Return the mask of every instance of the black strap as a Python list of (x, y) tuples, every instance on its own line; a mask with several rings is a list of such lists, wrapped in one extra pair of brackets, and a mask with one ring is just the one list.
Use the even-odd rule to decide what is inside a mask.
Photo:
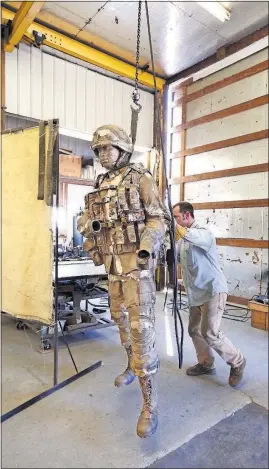
[(102, 361), (99, 361), (87, 368), (68, 378), (62, 382), (43, 392), (27, 401), (2, 415), (1, 418), (1, 423), (2, 423), (17, 414), (46, 397), (76, 380), (94, 370), (102, 365)]
[(106, 178), (107, 174), (106, 172), (105, 174), (101, 174), (97, 176), (97, 179), (94, 186), (95, 189), (98, 189), (105, 178)]

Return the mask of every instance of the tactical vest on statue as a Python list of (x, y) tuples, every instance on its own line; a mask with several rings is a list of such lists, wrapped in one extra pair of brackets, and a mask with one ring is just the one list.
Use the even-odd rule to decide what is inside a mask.
[(88, 219), (87, 228), (84, 234), (89, 240), (88, 248), (92, 249), (96, 249), (103, 255), (115, 254), (134, 253), (139, 247), (141, 233), (144, 228), (145, 213), (140, 199), (139, 186), (140, 179), (142, 175), (149, 171), (142, 166), (135, 164), (129, 166), (111, 179), (107, 177), (107, 173), (99, 176), (94, 191), (85, 196), (85, 207)]

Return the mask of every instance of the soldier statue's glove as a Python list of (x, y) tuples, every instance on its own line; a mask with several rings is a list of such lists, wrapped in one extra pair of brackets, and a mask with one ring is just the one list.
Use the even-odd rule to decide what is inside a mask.
[(102, 255), (95, 246), (93, 240), (91, 239), (86, 239), (83, 246), (84, 250), (84, 251), (88, 252), (91, 258), (95, 265), (95, 266), (99, 266), (104, 264), (103, 257)]

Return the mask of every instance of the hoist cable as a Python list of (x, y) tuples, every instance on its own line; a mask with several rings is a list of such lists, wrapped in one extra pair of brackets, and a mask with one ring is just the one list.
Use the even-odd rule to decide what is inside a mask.
[[(177, 299), (178, 295), (177, 261), (175, 241), (175, 227), (173, 222), (171, 223), (170, 234), (171, 248), (173, 255), (173, 278), (174, 282), (173, 293), (173, 311), (178, 357), (179, 368), (182, 368), (183, 358), (183, 345), (184, 331), (183, 322), (179, 311)], [(164, 146), (161, 123), (161, 114), (158, 99), (154, 61), (149, 15), (148, 6), (148, 2), (145, 0), (145, 5), (149, 40), (151, 61), (152, 71), (154, 83), (154, 91), (155, 105), (159, 138), (159, 142), (161, 146), (161, 151), (163, 160), (164, 174), (166, 183), (168, 206), (173, 221), (173, 210), (171, 201), (171, 197), (169, 189), (167, 169)], [(179, 342), (178, 325), (177, 321), (179, 318), (181, 329), (181, 337)]]

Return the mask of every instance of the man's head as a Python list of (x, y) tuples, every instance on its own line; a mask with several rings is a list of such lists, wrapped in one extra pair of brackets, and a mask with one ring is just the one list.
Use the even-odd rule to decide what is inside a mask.
[(94, 132), (92, 144), (92, 148), (96, 155), (99, 159), (102, 166), (109, 170), (123, 167), (127, 165), (129, 161), (133, 151), (133, 147), (130, 139), (125, 131), (121, 128), (117, 126), (113, 125), (106, 125), (101, 127), (100, 127)]
[(193, 207), (190, 203), (186, 202), (179, 202), (173, 206), (173, 214), (177, 224), (183, 227), (187, 227), (187, 228), (191, 226), (194, 220), (194, 211)]

